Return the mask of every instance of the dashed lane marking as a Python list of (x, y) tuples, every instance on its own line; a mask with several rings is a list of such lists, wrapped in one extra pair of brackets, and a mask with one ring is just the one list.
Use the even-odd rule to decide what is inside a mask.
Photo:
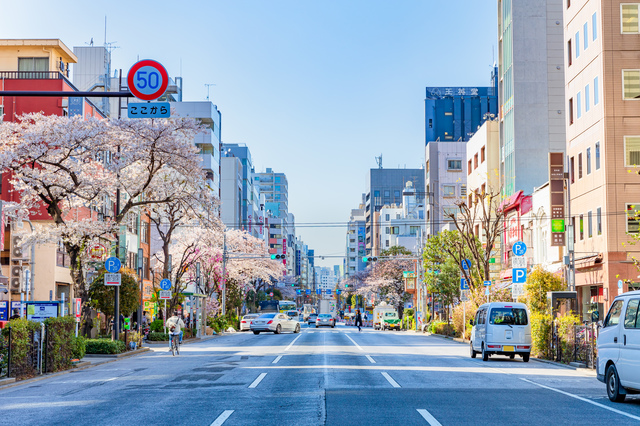
[(361, 347), (348, 335), (346, 335), (347, 338), (352, 341), (352, 342), (359, 350), (363, 351), (362, 347)]
[(267, 373), (261, 373), (254, 381), (249, 387), (249, 389), (251, 389), (256, 388), (261, 381), (266, 377)]
[(376, 363), (376, 361), (372, 359), (374, 358), (370, 357), (372, 356), (366, 355), (367, 359), (372, 363)]
[(441, 423), (436, 420), (426, 409), (417, 409), (418, 413), (428, 422), (430, 426), (441, 426)]
[(288, 351), (292, 346), (301, 336), (302, 335), (298, 335), (284, 350), (284, 351)]
[(399, 388), (401, 387), (389, 374), (385, 372), (381, 372), (381, 373), (394, 388)]
[(282, 357), (282, 355), (278, 356), (272, 363), (273, 364), (277, 364), (278, 362)]
[(231, 415), (234, 411), (235, 410), (226, 410), (210, 425), (213, 426), (219, 426), (223, 424)]

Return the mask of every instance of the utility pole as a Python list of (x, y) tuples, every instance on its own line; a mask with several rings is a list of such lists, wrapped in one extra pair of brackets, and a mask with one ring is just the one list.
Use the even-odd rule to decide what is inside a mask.
[(225, 280), (226, 272), (226, 259), (227, 255), (226, 250), (227, 252), (226, 239), (226, 232), (223, 236), (223, 245), (222, 268), (222, 278), (221, 276), (222, 283), (222, 287), (221, 292), (222, 290), (221, 301), (221, 310), (223, 317), (226, 313), (226, 278)]

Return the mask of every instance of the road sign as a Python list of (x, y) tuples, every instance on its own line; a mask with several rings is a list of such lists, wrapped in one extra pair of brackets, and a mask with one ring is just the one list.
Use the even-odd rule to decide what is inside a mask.
[(524, 285), (522, 284), (514, 283), (511, 288), (512, 290), (512, 297), (514, 298), (525, 295), (524, 294)]
[(460, 281), (460, 289), (463, 290), (468, 290), (469, 288), (469, 286), (467, 280), (465, 278), (461, 278)]
[(622, 289), (623, 287), (623, 280), (619, 280), (618, 283), (618, 289)]
[(74, 298), (75, 312), (74, 311), (75, 315), (76, 322), (80, 322), (81, 314), (81, 298)]
[(337, 289), (336, 292), (337, 295), (340, 295), (341, 294), (341, 290), (339, 289)]
[(486, 296), (490, 295), (490, 289), (488, 286), (485, 290), (485, 295), (488, 295)]
[(105, 268), (108, 272), (113, 273), (117, 273), (121, 268), (121, 264), (120, 260), (116, 257), (109, 257), (105, 262)]
[(524, 283), (526, 282), (527, 272), (526, 268), (512, 268), (512, 282), (515, 283)]
[(170, 104), (167, 102), (155, 102), (153, 103), (132, 103), (128, 104), (128, 118), (170, 118)]
[(332, 293), (331, 289), (327, 289), (326, 292), (327, 295), (331, 295)]
[(465, 302), (470, 300), (469, 295), (469, 290), (463, 290), (461, 293), (461, 299), (464, 303)]
[(521, 241), (517, 241), (517, 242), (513, 244), (512, 249), (514, 255), (517, 256), (522, 256), (526, 253), (527, 249), (527, 247), (525, 243)]
[(311, 290), (310, 289), (306, 289), (305, 293), (308, 295), (312, 294), (311, 293)]
[(492, 285), (492, 281), (488, 280), (486, 281), (484, 281), (484, 286), (488, 286), (487, 287)]
[(143, 60), (134, 64), (129, 71), (127, 79), (129, 89), (136, 98), (147, 101), (151, 101), (156, 99), (163, 95), (167, 88), (169, 80), (167, 71), (161, 64), (153, 60)]
[(270, 297), (273, 297), (273, 294), (275, 293), (271, 292), (269, 294)]
[(301, 289), (296, 289), (296, 293), (299, 294), (301, 294)]
[(168, 279), (162, 279), (159, 284), (160, 288), (163, 290), (170, 290), (172, 285), (171, 281)]
[(120, 286), (121, 284), (121, 274), (119, 273), (105, 273), (104, 276), (104, 285), (107, 286)]
[(526, 268), (527, 266), (527, 258), (526, 258), (522, 256), (516, 256), (512, 257), (512, 268)]
[(467, 259), (463, 259), (461, 263), (464, 270), (469, 270), (471, 266), (471, 261)]
[(171, 291), (169, 290), (163, 290), (159, 291), (159, 298), (160, 300), (164, 300), (171, 299)]
[(414, 271), (403, 271), (403, 278), (415, 278), (416, 274)]
[(494, 257), (490, 258), (489, 257), (489, 261), (488, 263), (492, 264), (496, 263), (496, 258), (492, 258)]

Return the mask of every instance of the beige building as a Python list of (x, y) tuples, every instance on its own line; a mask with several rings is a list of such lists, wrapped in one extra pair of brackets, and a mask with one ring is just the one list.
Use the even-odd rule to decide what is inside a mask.
[[(629, 246), (630, 234), (638, 235), (639, 227), (635, 215), (640, 209), (640, 178), (636, 173), (640, 164), (640, 46), (639, 4), (616, 0), (574, 0), (564, 2), (565, 63), (567, 111), (567, 153), (570, 187), (571, 216), (569, 220), (573, 226), (573, 235), (567, 235), (568, 239), (574, 238), (576, 257), (576, 286), (581, 314), (587, 319), (589, 313), (597, 310), (602, 318), (614, 297), (621, 292), (640, 287), (639, 272), (631, 261), (631, 257), (640, 255), (640, 247)], [(625, 280), (621, 290), (617, 289), (619, 280)]]

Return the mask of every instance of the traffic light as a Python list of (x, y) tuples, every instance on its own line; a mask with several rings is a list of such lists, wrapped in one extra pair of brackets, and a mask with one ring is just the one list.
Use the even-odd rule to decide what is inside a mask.
[(271, 256), (271, 260), (278, 260), (285, 259), (286, 256), (282, 254), (272, 254)]
[(366, 256), (362, 258), (362, 260), (364, 263), (373, 262), (377, 261), (377, 257)]
[(344, 284), (345, 288), (348, 288), (349, 287), (348, 283), (346, 283)]

